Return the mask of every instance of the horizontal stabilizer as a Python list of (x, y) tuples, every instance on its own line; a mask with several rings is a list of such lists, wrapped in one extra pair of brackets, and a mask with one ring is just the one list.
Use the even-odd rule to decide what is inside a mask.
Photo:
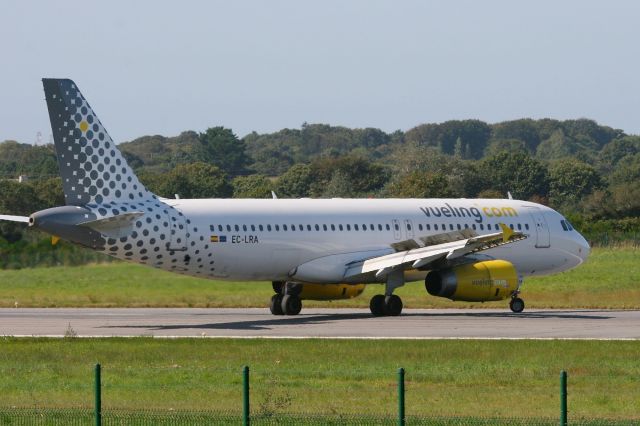
[(16, 222), (29, 223), (29, 217), (22, 216), (6, 215), (0, 215), (0, 220), (11, 221)]
[(87, 222), (79, 223), (78, 225), (90, 228), (100, 233), (101, 234), (111, 238), (120, 238), (129, 235), (132, 231), (134, 222), (140, 217), (144, 215), (144, 212), (129, 212), (121, 214)]

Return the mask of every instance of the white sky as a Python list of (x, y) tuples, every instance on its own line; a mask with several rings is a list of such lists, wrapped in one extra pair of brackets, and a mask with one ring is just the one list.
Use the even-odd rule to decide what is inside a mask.
[(116, 142), (150, 134), (175, 135), (184, 130), (201, 131), (216, 124), (231, 127), (240, 137), (252, 131), (271, 132), (287, 127), (298, 129), (303, 122), (406, 130), (420, 123), (472, 118), (493, 122), (525, 117), (561, 119), (587, 117), (630, 133), (640, 134), (640, 1), (541, 1), (531, 2), (497, 1), (237, 1), (123, 1), (94, 2), (86, 1), (10, 1), (0, 3), (0, 140), (11, 139), (32, 143), (40, 130), (46, 143), (51, 133), (40, 78), (63, 77), (74, 79)]

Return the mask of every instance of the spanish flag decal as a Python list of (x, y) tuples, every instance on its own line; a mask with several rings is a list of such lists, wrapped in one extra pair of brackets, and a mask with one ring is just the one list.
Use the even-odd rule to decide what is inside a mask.
[(216, 243), (221, 242), (223, 243), (227, 241), (226, 236), (211, 235), (210, 240), (212, 243)]

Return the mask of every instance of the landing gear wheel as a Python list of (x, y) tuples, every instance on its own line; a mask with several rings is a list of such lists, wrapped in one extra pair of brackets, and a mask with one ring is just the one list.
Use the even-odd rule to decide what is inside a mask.
[(402, 301), (400, 297), (396, 295), (385, 296), (385, 311), (387, 315), (392, 316), (398, 316), (401, 314), (403, 307)]
[(278, 294), (276, 294), (271, 297), (270, 306), (270, 310), (273, 315), (284, 315), (284, 313), (282, 309), (282, 295)]
[(519, 313), (523, 311), (525, 307), (525, 303), (524, 302), (521, 298), (515, 297), (514, 299), (513, 297), (509, 304), (510, 309), (515, 313)]
[(285, 315), (295, 315), (299, 314), (302, 308), (302, 303), (300, 299), (297, 295), (291, 295), (287, 294), (282, 297), (281, 308)]
[(372, 297), (370, 301), (370, 307), (371, 313), (375, 316), (384, 316), (386, 311), (385, 304), (385, 296), (379, 294)]

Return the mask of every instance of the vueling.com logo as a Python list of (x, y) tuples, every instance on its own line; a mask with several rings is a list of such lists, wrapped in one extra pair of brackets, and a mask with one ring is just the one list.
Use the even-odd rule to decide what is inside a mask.
[(512, 217), (518, 217), (518, 212), (512, 207), (453, 207), (449, 204), (445, 202), (444, 206), (428, 207), (421, 207), (420, 210), (428, 217), (467, 217), (474, 218), (476, 223), (482, 223), (483, 219), (483, 213), (487, 218)]

